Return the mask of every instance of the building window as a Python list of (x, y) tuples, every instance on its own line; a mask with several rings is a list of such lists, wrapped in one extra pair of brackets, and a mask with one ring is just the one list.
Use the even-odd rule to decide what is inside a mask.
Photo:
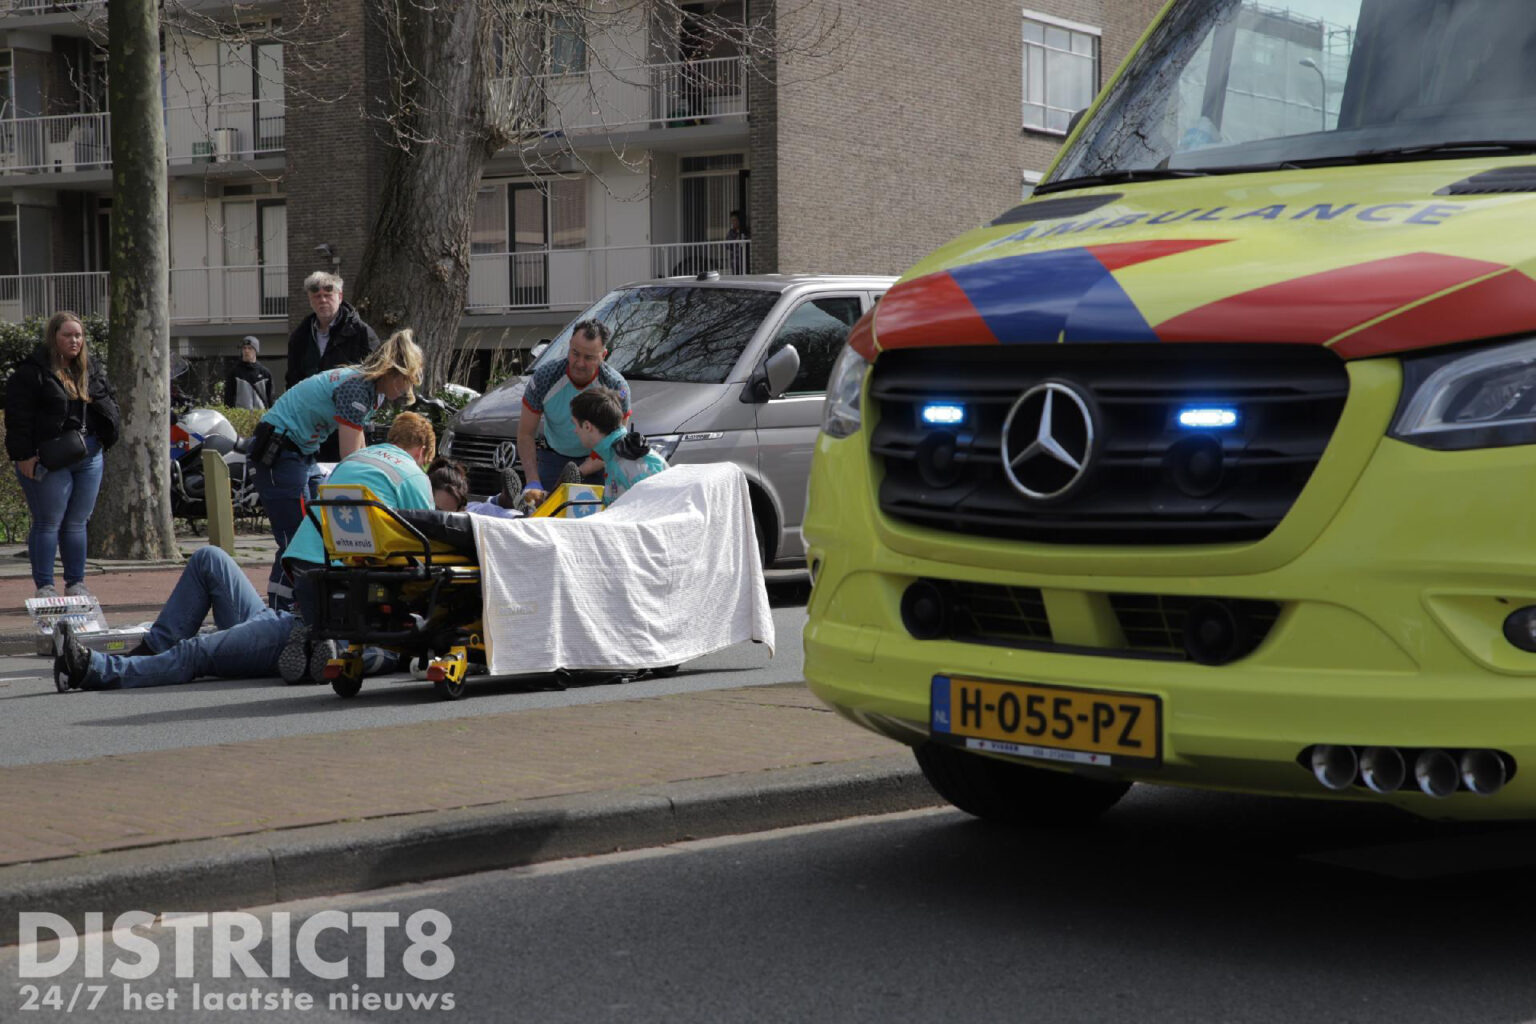
[(549, 31), (549, 54), (550, 72), (559, 75), (576, 75), (586, 73), (588, 63), (585, 26), (579, 14), (556, 14), (551, 17)]
[(13, 67), (13, 52), (8, 49), (0, 49), (0, 119), (9, 119), (14, 117), (14, 90)]
[(1022, 55), (1023, 87), (1022, 128), (1066, 135), (1073, 114), (1089, 105), (1099, 87), (1099, 30), (1032, 13), (1024, 12), (1022, 35)]

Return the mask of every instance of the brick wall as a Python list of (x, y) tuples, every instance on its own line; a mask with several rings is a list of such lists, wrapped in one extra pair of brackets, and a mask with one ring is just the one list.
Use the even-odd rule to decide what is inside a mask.
[[(809, 60), (791, 50), (766, 105), (762, 88), (753, 92), (754, 269), (899, 273), (936, 246), (995, 217), (1019, 199), (1022, 171), (1047, 169), (1061, 139), (1021, 131), (1022, 77), (1020, 19), (1024, 9), (1101, 28), (1101, 80), (1106, 82), (1161, 4), (1156, 0), (1030, 0), (1017, 5), (988, 0), (956, 0), (940, 6), (924, 0), (889, 0), (879, 5), (802, 5), (780, 12), (780, 34), (791, 43), (815, 36), (815, 19), (840, 8), (843, 23), (834, 31), (832, 61)], [(776, 198), (769, 218), (757, 205), (759, 189)], [(771, 156), (772, 166), (760, 187), (759, 175)], [(754, 122), (773, 118), (772, 134)]]
[[(749, 273), (765, 273), (779, 271), (779, 213), (778, 190), (780, 186), (778, 171), (779, 138), (777, 74), (764, 62), (755, 61), (748, 80), (749, 117), (749, 166), (747, 218), (751, 237)], [(775, 0), (748, 0), (748, 23), (760, 23), (770, 37), (777, 27)]]
[(333, 269), (328, 259), (314, 250), (322, 243), (332, 244), (340, 258), (339, 271), (350, 287), (374, 221), (388, 151), (379, 139), (379, 125), (365, 114), (366, 97), (381, 95), (384, 61), (382, 35), (366, 13), (374, 7), (363, 0), (324, 0), (321, 18), (313, 0), (284, 0), (284, 25), (315, 24), (310, 40), (285, 45), (311, 47), (301, 56), (297, 52), (285, 54), (287, 172), (284, 185), (287, 196), (289, 331), (311, 311), (301, 283), (312, 271)]

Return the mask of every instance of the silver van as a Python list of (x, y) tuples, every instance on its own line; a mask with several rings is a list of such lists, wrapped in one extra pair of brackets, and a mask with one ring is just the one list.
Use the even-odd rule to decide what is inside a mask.
[[(723, 275), (711, 271), (696, 278), (666, 278), (627, 285), (608, 294), (573, 320), (598, 319), (611, 329), (609, 362), (630, 384), (634, 424), (672, 464), (734, 461), (747, 475), (764, 565), (787, 569), (804, 563), (801, 525), (813, 446), (818, 432), (826, 382), (853, 324), (897, 279), (893, 277), (805, 275)], [(500, 469), (517, 461), (516, 438), (526, 377), (511, 380), (467, 405), (443, 439), (442, 450), (467, 466), (474, 493), (493, 493), (500, 488)], [(572, 327), (568, 324), (533, 365), (564, 359)]]

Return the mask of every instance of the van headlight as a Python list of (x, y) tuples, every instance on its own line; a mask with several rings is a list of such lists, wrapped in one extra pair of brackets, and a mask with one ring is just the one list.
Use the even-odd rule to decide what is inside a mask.
[(439, 440), (438, 451), (439, 454), (445, 456), (451, 455), (454, 436), (454, 431), (451, 429), (444, 430)]
[(1389, 436), (1433, 450), (1461, 450), (1510, 446), (1536, 443), (1536, 338), (1473, 350), (1403, 358), (1403, 392)]
[(834, 438), (848, 437), (859, 430), (861, 423), (860, 402), (864, 379), (870, 363), (850, 345), (845, 345), (830, 375), (823, 410), (822, 431)]

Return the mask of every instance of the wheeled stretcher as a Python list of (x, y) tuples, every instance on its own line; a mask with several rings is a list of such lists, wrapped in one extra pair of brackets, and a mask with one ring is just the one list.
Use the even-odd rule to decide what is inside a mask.
[[(425, 673), (443, 699), (462, 699), (468, 675), (485, 671), (482, 576), (470, 514), (390, 508), (362, 487), (322, 485), (320, 498), (310, 503), (307, 512), (321, 529), (328, 565), (309, 574), (317, 594), (310, 631), (313, 640), (336, 640), (342, 651), (323, 670), (334, 691), (341, 697), (354, 697), (363, 685), (363, 649), (371, 645), (390, 651)], [(573, 499), (567, 486), (560, 487), (535, 511), (534, 516), (565, 515), (601, 506), (600, 489), (582, 485), (583, 497)]]

